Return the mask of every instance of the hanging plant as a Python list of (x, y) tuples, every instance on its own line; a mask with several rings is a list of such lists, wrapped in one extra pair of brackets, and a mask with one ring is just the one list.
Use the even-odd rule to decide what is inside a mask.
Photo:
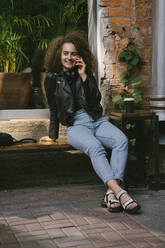
[(143, 63), (141, 54), (136, 45), (134, 41), (134, 38), (128, 38), (128, 45), (124, 48), (122, 50), (118, 57), (119, 61), (123, 62), (127, 64), (126, 70), (125, 71), (121, 73), (119, 82), (121, 86), (120, 89), (119, 95), (115, 96), (114, 96), (112, 100), (119, 109), (123, 109), (124, 107), (124, 99), (127, 98), (134, 98), (134, 102), (135, 106), (139, 105), (139, 104), (142, 99), (140, 88), (139, 90), (138, 87), (142, 82), (143, 80), (140, 75), (140, 71)]

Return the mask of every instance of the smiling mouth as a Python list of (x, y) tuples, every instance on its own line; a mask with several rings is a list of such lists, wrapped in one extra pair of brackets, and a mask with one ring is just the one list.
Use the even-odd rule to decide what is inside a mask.
[(74, 65), (74, 61), (66, 61), (64, 62), (68, 65)]

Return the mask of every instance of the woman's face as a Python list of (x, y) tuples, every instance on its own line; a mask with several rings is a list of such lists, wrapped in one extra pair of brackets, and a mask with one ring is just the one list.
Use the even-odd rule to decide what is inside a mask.
[(75, 47), (73, 43), (64, 43), (62, 47), (61, 59), (61, 63), (63, 67), (63, 70), (66, 71), (72, 69), (76, 64), (76, 59), (78, 55), (78, 52)]

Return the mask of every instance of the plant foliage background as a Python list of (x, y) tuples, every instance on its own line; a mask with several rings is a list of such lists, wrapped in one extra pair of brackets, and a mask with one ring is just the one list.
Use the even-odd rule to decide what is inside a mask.
[(132, 97), (134, 100), (134, 104), (137, 108), (138, 107), (141, 100), (142, 100), (141, 91), (138, 87), (143, 81), (143, 80), (140, 74), (141, 69), (143, 64), (142, 57), (139, 50), (134, 42), (134, 39), (129, 38), (128, 41), (128, 45), (124, 48), (122, 50), (118, 57), (120, 62), (126, 63), (126, 69), (125, 71), (121, 73), (119, 82), (121, 86), (119, 95), (113, 97), (113, 102), (120, 108), (118, 109), (123, 109), (124, 107), (124, 99)]
[(78, 30), (87, 33), (87, 0), (30, 0), (1, 0), (0, 3), (0, 72), (18, 72), (31, 65), (32, 59), (37, 49), (44, 50), (47, 46), (48, 42), (54, 37), (64, 34), (72, 30)]

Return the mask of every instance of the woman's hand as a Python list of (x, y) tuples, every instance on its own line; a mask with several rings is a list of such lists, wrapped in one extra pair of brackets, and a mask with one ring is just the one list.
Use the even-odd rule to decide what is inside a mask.
[(81, 56), (80, 58), (79, 54), (76, 59), (76, 64), (78, 67), (78, 72), (80, 76), (81, 77), (83, 82), (86, 80), (87, 76), (85, 71), (86, 69), (86, 65), (82, 58)]
[(56, 140), (54, 139), (53, 139), (48, 136), (44, 136), (40, 138), (39, 141), (42, 142), (54, 142)]

